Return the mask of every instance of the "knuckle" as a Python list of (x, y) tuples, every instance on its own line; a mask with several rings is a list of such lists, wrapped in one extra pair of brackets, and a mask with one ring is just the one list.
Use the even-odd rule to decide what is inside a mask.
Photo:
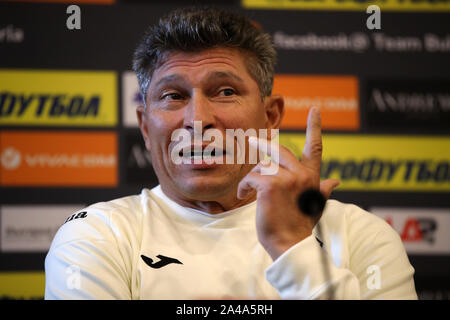
[(317, 141), (316, 140), (313, 144), (312, 142), (311, 149), (312, 153), (317, 154), (321, 154), (323, 150), (323, 145), (321, 140)]

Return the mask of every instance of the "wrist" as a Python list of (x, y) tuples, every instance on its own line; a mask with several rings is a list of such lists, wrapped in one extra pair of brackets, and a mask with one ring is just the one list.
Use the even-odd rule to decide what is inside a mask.
[(274, 261), (285, 252), (298, 243), (310, 236), (313, 232), (309, 232), (309, 234), (305, 233), (301, 235), (298, 234), (294, 237), (285, 237), (282, 239), (278, 237), (269, 239), (270, 237), (266, 239), (260, 240), (261, 244), (271, 257)]

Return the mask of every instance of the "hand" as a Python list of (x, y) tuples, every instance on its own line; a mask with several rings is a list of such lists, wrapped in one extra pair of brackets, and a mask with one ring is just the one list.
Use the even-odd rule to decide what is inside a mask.
[[(249, 172), (239, 184), (237, 194), (238, 198), (243, 198), (254, 189), (257, 193), (257, 205), (256, 224), (258, 239), (262, 245), (274, 260), (291, 247), (312, 234), (313, 228), (321, 217), (311, 217), (300, 212), (297, 200), (300, 194), (307, 189), (318, 189), (327, 199), (340, 182), (336, 179), (330, 179), (320, 182), (320, 171), (322, 152), (321, 125), (320, 112), (318, 108), (311, 108), (308, 117), (306, 135), (306, 139), (301, 161), (299, 162), (294, 154), (289, 150), (281, 145), (277, 148), (269, 147), (267, 153), (270, 157), (275, 152), (279, 152), (278, 163), (279, 167), (277, 173), (273, 175), (262, 175), (261, 170), (268, 164), (259, 163)], [(249, 144), (253, 144), (249, 138)]]

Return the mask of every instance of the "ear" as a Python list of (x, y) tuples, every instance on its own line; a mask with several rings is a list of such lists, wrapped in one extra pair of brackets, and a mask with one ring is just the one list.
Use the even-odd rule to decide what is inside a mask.
[(267, 119), (266, 124), (266, 129), (279, 129), (284, 115), (284, 98), (280, 95), (272, 95), (266, 97), (264, 102), (265, 106), (265, 111)]
[(147, 150), (151, 152), (149, 135), (147, 123), (146, 121), (145, 108), (143, 105), (139, 105), (136, 110), (137, 117), (141, 133), (143, 137), (145, 144)]

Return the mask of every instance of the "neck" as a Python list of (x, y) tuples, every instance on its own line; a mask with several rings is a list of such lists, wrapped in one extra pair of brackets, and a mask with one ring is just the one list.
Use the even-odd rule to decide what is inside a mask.
[(215, 197), (214, 201), (195, 199), (197, 197), (181, 196), (168, 190), (161, 185), (162, 190), (166, 196), (175, 202), (182, 206), (191, 208), (212, 214), (217, 214), (232, 210), (241, 207), (250, 203), (256, 200), (256, 190), (254, 190), (247, 195), (245, 199), (237, 199), (237, 190), (233, 193), (228, 193), (221, 197)]

